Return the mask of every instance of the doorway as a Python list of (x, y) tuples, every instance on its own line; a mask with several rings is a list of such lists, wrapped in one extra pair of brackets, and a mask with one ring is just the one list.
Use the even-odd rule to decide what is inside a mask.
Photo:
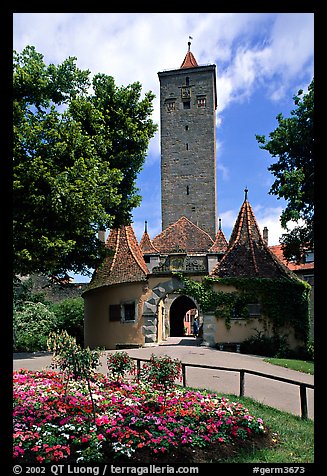
[(181, 337), (185, 335), (190, 332), (191, 326), (191, 321), (189, 322), (186, 320), (190, 318), (191, 313), (187, 312), (196, 309), (195, 302), (190, 298), (186, 296), (180, 296), (175, 299), (171, 305), (170, 310), (169, 316), (170, 328), (170, 337)]

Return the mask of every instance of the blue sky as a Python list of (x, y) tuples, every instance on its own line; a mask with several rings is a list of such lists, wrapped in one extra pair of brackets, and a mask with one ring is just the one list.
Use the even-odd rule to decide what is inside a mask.
[[(46, 63), (60, 63), (70, 56), (76, 56), (78, 68), (91, 70), (91, 74), (102, 73), (113, 76), (118, 86), (140, 81), (144, 92), (151, 90), (155, 95), (153, 119), (159, 125), (159, 83), (157, 73), (162, 70), (179, 68), (187, 51), (189, 36), (193, 37), (191, 49), (199, 65), (217, 64), (217, 193), (218, 217), (222, 219), (222, 228), (228, 240), (244, 197), (244, 187), (249, 189), (248, 197), (261, 230), (266, 225), (269, 231), (269, 245), (275, 245), (284, 231), (280, 226), (279, 218), (286, 202), (268, 193), (275, 177), (266, 169), (277, 160), (259, 148), (255, 134), (268, 136), (278, 125), (276, 117), (279, 112), (288, 118), (294, 106), (293, 97), (299, 89), (306, 90), (314, 75), (314, 13), (14, 13), (13, 18), (13, 48), (19, 52), (27, 45), (33, 45), (39, 53), (43, 54)], [(148, 231), (152, 238), (161, 231), (160, 186), (160, 129), (149, 145), (146, 161), (137, 181), (143, 199), (140, 207), (133, 211), (133, 227), (139, 241), (144, 229), (144, 221), (148, 220)], [(86, 277), (75, 276), (76, 281), (84, 281)]]

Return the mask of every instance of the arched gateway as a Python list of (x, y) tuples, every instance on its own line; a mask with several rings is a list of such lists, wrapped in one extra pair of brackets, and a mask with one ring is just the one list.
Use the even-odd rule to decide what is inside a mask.
[(170, 336), (173, 337), (179, 337), (185, 335), (190, 335), (192, 331), (193, 316), (190, 311), (196, 311), (196, 304), (193, 299), (189, 297), (184, 295), (180, 295), (175, 298), (170, 307), (169, 312)]
[[(143, 331), (145, 338), (145, 344), (153, 344), (158, 342), (158, 337), (159, 317), (159, 304), (165, 299), (167, 295), (183, 289), (184, 284), (175, 277), (170, 280), (162, 282), (157, 285), (153, 288), (151, 296), (145, 301), (143, 311)], [(169, 315), (169, 325), (170, 329), (169, 334), (171, 336), (184, 336), (184, 317), (187, 312), (188, 311), (197, 307), (195, 301), (189, 297), (184, 295), (180, 295), (175, 297), (171, 303)]]

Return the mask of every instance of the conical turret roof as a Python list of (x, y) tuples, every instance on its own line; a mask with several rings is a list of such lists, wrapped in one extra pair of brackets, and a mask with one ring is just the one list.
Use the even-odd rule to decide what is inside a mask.
[(108, 254), (99, 268), (94, 274), (87, 290), (110, 285), (131, 282), (146, 281), (149, 272), (143, 257), (143, 254), (139, 246), (133, 229), (131, 225), (125, 225), (111, 230), (105, 245), (107, 249)]
[(196, 67), (198, 66), (198, 64), (193, 54), (190, 50), (190, 48), (191, 42), (188, 42), (188, 50), (182, 63), (180, 67), (180, 69)]
[(275, 255), (270, 251), (261, 234), (254, 214), (251, 206), (247, 199), (247, 188), (245, 191), (245, 199), (240, 210), (230, 238), (228, 249), (226, 253), (210, 274), (214, 276), (223, 277), (260, 277), (265, 278), (296, 277), (293, 273), (277, 259)]
[(153, 244), (147, 231), (147, 228), (145, 228), (145, 230), (140, 241), (140, 242), (139, 246), (143, 254), (148, 254), (159, 253), (159, 250), (155, 248)]
[(224, 253), (227, 251), (228, 247), (228, 242), (221, 228), (221, 219), (219, 219), (219, 228), (215, 238), (214, 244), (210, 247), (208, 251), (214, 253)]

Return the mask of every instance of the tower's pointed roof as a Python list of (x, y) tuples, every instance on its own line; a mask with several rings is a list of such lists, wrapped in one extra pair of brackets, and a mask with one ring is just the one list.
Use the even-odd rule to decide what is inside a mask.
[(176, 222), (169, 226), (159, 234), (153, 238), (152, 242), (155, 248), (159, 250), (162, 253), (170, 253), (178, 250), (182, 250), (186, 252), (205, 252), (213, 245), (213, 241), (209, 234), (190, 221), (189, 219), (182, 215)]
[(275, 255), (270, 251), (261, 234), (254, 214), (251, 206), (247, 198), (248, 189), (245, 189), (245, 198), (240, 210), (231, 235), (227, 252), (226, 253), (210, 274), (219, 277), (258, 277), (265, 278), (296, 277), (293, 273), (277, 259)]
[(143, 254), (148, 254), (159, 253), (159, 250), (155, 248), (153, 244), (147, 231), (147, 222), (145, 222), (145, 229), (140, 242), (139, 246)]
[(188, 45), (188, 50), (182, 63), (179, 69), (196, 67), (198, 66), (198, 64), (193, 54), (190, 50), (191, 43), (189, 40)]
[(99, 268), (95, 272), (87, 290), (110, 285), (131, 282), (146, 281), (149, 272), (142, 253), (131, 225), (125, 225), (118, 228), (112, 229), (110, 232), (105, 245), (107, 249), (108, 254)]
[(221, 219), (219, 219), (219, 228), (215, 238), (214, 244), (210, 247), (208, 251), (210, 252), (217, 253), (225, 253), (227, 250), (228, 246), (228, 242), (222, 230), (221, 225)]

